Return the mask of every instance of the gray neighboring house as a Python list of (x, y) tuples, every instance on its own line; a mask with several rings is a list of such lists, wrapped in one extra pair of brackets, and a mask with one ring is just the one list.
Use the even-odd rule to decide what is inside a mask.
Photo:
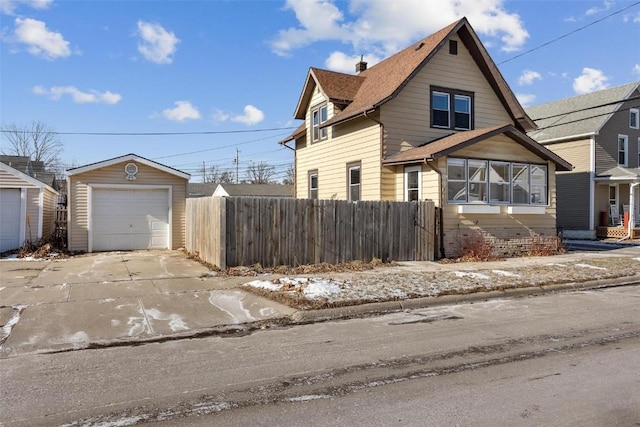
[(229, 197), (229, 196), (242, 197), (253, 197), (276, 198), (289, 198), (294, 196), (294, 189), (293, 185), (275, 184), (218, 184), (212, 196)]
[[(573, 171), (557, 172), (557, 225), (562, 228), (565, 237), (592, 239), (597, 237), (620, 237), (633, 236), (633, 228), (640, 228), (640, 118), (640, 82), (634, 82), (617, 87), (534, 106), (526, 109), (527, 113), (535, 122), (539, 129), (527, 134), (575, 166)], [(628, 231), (614, 221), (616, 214), (623, 218), (626, 210), (629, 215)]]

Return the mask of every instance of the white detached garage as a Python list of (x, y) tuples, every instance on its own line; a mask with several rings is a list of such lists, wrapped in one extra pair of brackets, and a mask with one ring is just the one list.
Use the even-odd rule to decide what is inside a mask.
[(55, 229), (55, 219), (58, 193), (54, 189), (40, 181), (15, 169), (8, 165), (0, 162), (0, 253), (20, 248), (26, 242), (36, 242), (42, 238), (49, 238)]
[(68, 170), (69, 199), (68, 238), (69, 250), (90, 252), (101, 251), (155, 249), (176, 249), (184, 246), (185, 232), (185, 210), (188, 181), (191, 175), (133, 154), (123, 156)]

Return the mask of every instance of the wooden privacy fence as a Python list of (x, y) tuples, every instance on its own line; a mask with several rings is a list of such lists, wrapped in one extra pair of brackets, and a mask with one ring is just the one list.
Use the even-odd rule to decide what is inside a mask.
[(259, 263), (263, 266), (298, 265), (326, 262), (335, 263), (357, 260), (369, 261), (375, 258), (385, 260), (434, 260), (435, 224), (434, 205), (432, 201), (412, 202), (365, 201), (355, 203), (347, 201), (298, 199), (233, 197), (187, 198), (186, 219), (186, 250), (197, 255), (205, 261), (221, 268)]

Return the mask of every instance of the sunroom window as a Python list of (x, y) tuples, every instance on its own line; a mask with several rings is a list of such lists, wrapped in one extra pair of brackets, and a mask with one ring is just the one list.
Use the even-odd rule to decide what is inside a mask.
[(492, 161), (477, 159), (447, 158), (447, 184), (448, 202), (453, 203), (519, 204), (533, 204), (546, 205), (548, 201), (548, 165), (517, 163), (498, 161)]

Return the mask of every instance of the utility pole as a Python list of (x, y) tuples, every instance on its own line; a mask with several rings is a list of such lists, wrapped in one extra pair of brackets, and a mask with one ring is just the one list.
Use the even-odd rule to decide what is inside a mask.
[(239, 182), (239, 151), (236, 147), (236, 156), (234, 160), (236, 167), (236, 184), (240, 183)]

